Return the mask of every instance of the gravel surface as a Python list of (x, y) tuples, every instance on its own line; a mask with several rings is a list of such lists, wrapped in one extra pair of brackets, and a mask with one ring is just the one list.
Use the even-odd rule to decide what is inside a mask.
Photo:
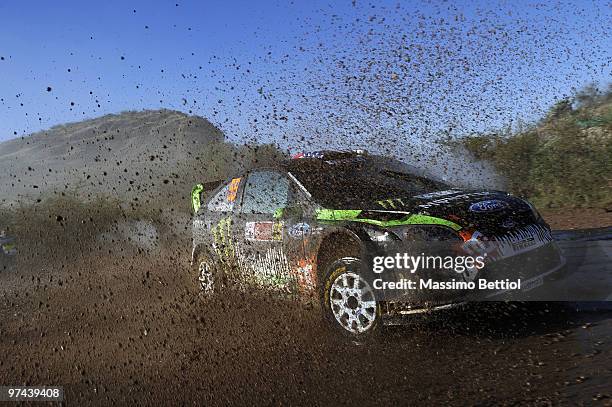
[(68, 404), (204, 404), (208, 405), (245, 404), (407, 404), (500, 405), (561, 403), (610, 405), (612, 370), (612, 312), (578, 312), (560, 304), (504, 305), (480, 305), (416, 320), (411, 327), (385, 328), (380, 339), (364, 344), (349, 343), (326, 332), (315, 309), (262, 295), (230, 295), (206, 303), (194, 295), (186, 250), (166, 247), (151, 253), (134, 249), (114, 250), (107, 249), (39, 263), (34, 256), (0, 272), (0, 353), (0, 384), (63, 385)]

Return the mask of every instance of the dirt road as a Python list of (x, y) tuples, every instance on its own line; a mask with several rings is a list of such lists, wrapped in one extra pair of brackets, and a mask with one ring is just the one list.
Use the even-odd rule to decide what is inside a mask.
[(227, 297), (210, 304), (195, 299), (189, 285), (188, 252), (166, 249), (155, 256), (118, 247), (66, 258), (61, 254), (52, 262), (42, 262), (34, 257), (0, 273), (0, 384), (63, 385), (68, 405), (97, 404), (149, 405), (190, 404), (223, 405), (230, 404), (347, 404), (414, 403), (466, 405), (568, 403), (612, 405), (610, 386), (612, 379), (612, 311), (576, 312), (565, 306), (542, 304), (517, 307), (481, 305), (437, 315), (434, 319), (416, 321), (411, 328), (386, 328), (384, 340), (356, 346), (329, 335), (320, 325), (319, 317), (306, 306), (250, 295)]

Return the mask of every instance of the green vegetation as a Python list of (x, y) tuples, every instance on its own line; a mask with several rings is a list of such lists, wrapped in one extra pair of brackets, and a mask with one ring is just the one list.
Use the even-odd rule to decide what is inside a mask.
[(462, 145), (477, 159), (491, 162), (499, 173), (506, 177), (509, 191), (531, 199), (541, 207), (585, 207), (610, 209), (612, 205), (612, 85), (605, 91), (600, 91), (592, 84), (580, 91), (572, 98), (560, 101), (554, 105), (540, 122), (526, 130), (511, 134), (482, 134), (465, 137), (450, 143)]

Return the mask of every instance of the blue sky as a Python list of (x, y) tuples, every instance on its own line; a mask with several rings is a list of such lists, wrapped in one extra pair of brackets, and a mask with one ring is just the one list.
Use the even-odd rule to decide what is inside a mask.
[(316, 148), (333, 143), (366, 146), (377, 140), (394, 146), (399, 138), (423, 139), (434, 133), (464, 134), (537, 119), (555, 100), (592, 81), (610, 83), (612, 10), (606, 1), (536, 4), (529, 2), (457, 2), (269, 1), (164, 1), (13, 1), (0, 3), (0, 125), (0, 141), (64, 123), (127, 110), (169, 108), (207, 117), (235, 141), (272, 141), (288, 147), (306, 143)]

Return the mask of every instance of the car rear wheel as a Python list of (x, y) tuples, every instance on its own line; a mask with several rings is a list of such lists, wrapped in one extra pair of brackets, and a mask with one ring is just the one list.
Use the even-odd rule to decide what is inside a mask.
[(333, 262), (327, 269), (325, 274), (322, 298), (325, 319), (333, 329), (338, 330), (347, 336), (355, 338), (363, 338), (370, 337), (376, 331), (380, 321), (380, 306), (377, 302), (372, 288), (366, 280), (360, 275), (361, 269), (361, 260), (351, 257), (344, 257)]

